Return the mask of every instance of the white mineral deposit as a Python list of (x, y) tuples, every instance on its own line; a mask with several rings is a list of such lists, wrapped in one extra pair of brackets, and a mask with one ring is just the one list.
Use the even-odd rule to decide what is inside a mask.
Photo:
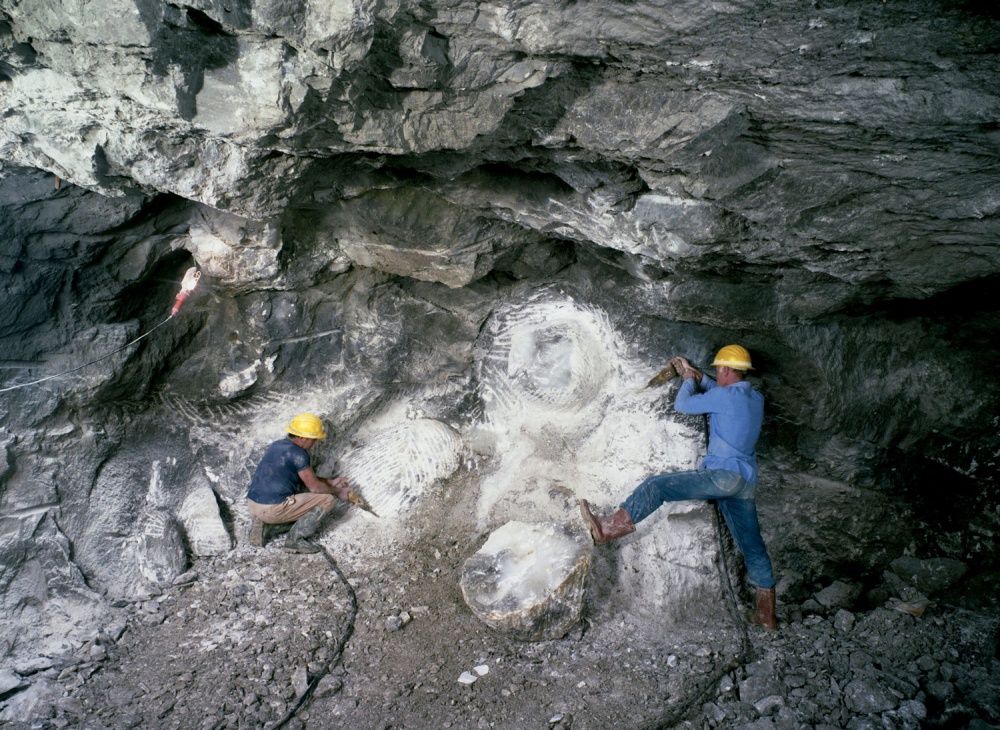
[(561, 637), (579, 620), (592, 552), (590, 537), (578, 526), (550, 523), (532, 524), (509, 522), (492, 533), (484, 545), (465, 562), (460, 585), (466, 602), (475, 614), (487, 624), (518, 638), (532, 640)]

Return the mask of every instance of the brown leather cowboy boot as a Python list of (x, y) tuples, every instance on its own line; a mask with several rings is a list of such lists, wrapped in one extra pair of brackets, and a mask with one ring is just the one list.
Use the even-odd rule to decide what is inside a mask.
[(769, 632), (777, 630), (777, 622), (775, 612), (775, 590), (773, 587), (769, 589), (763, 589), (758, 587), (756, 590), (756, 611), (750, 614), (749, 620), (763, 627), (765, 631)]
[(583, 499), (579, 500), (581, 514), (587, 524), (595, 544), (603, 544), (632, 533), (637, 529), (628, 512), (623, 509), (618, 509), (611, 517), (605, 518), (595, 516), (591, 511), (588, 502)]

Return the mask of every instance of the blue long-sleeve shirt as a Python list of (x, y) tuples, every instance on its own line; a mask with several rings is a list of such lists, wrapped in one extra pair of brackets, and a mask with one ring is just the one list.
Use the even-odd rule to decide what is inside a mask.
[(678, 391), (675, 401), (675, 410), (687, 414), (709, 414), (709, 444), (700, 468), (726, 470), (736, 472), (749, 482), (755, 485), (757, 477), (757, 462), (755, 445), (760, 433), (763, 419), (764, 397), (747, 382), (742, 380), (727, 386), (721, 386), (704, 374), (700, 384), (704, 392), (697, 392), (694, 378), (685, 380)]

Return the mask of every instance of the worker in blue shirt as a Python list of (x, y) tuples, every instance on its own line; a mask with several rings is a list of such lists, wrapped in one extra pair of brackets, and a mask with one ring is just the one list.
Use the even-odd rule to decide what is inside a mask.
[(284, 550), (295, 553), (314, 553), (321, 549), (308, 540), (316, 533), (324, 515), (332, 509), (335, 503), (334, 495), (345, 501), (352, 495), (345, 477), (323, 478), (317, 476), (311, 466), (309, 450), (326, 435), (321, 419), (310, 413), (296, 415), (286, 429), (288, 436), (271, 444), (255, 470), (247, 495), (248, 510), (252, 519), (249, 539), (251, 544), (262, 547), (264, 543), (266, 525), (295, 522), (285, 539)]
[(756, 442), (762, 426), (764, 399), (745, 379), (752, 366), (749, 351), (738, 345), (728, 345), (720, 350), (712, 364), (716, 369), (715, 380), (698, 371), (684, 357), (675, 357), (669, 362), (684, 380), (675, 398), (675, 410), (687, 414), (707, 414), (709, 421), (709, 441), (707, 451), (699, 469), (652, 476), (643, 481), (609, 518), (594, 516), (586, 500), (580, 500), (581, 513), (596, 544), (602, 544), (634, 532), (635, 524), (646, 518), (664, 503), (696, 499), (715, 500), (745, 560), (749, 579), (756, 589), (756, 610), (750, 618), (770, 632), (776, 629), (774, 577), (771, 562), (761, 535), (754, 496), (757, 478)]

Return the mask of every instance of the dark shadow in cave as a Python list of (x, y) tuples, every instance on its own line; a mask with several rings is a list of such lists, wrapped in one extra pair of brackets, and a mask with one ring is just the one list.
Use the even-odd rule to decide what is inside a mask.
[(914, 511), (914, 517), (935, 532), (950, 532), (964, 530), (982, 511), (989, 493), (980, 482), (956, 471), (948, 466), (917, 456), (912, 453), (893, 449), (889, 453), (882, 469), (888, 472), (881, 476), (897, 491), (902, 493)]

